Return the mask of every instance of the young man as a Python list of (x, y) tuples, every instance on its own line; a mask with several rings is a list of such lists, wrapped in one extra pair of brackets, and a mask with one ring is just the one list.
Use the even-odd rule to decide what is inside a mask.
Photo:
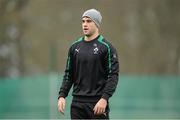
[(99, 34), (99, 29), (102, 17), (99, 11), (91, 9), (84, 12), (82, 16), (82, 28), (84, 36), (80, 38), (72, 44), (69, 50), (65, 72), (63, 79), (62, 85), (59, 92), (58, 103), (58, 110), (62, 113), (64, 113), (65, 105), (65, 98), (68, 94), (71, 87), (73, 84), (73, 99), (71, 105), (71, 119), (109, 119), (109, 106), (108, 101), (114, 92), (116, 88), (118, 82), (118, 78), (119, 66), (117, 54), (115, 48), (108, 42), (107, 42), (103, 36)]

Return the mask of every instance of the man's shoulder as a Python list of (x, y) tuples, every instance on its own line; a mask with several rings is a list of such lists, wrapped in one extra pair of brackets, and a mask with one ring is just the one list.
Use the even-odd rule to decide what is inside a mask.
[(102, 36), (99, 37), (101, 37), (98, 41), (106, 47), (110, 48), (114, 47), (113, 46), (109, 40)]
[(78, 38), (72, 43), (72, 45), (82, 42), (83, 38), (83, 36)]
[(70, 47), (71, 48), (73, 48), (79, 44), (83, 41), (83, 37), (81, 37), (77, 38), (74, 42), (73, 41)]

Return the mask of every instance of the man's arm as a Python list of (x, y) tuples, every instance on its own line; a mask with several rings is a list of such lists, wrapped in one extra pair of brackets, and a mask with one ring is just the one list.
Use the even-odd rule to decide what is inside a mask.
[(68, 56), (66, 64), (65, 74), (64, 75), (62, 84), (60, 88), (58, 100), (61, 96), (62, 97), (64, 98), (67, 97), (68, 94), (70, 89), (71, 89), (72, 83), (73, 85), (72, 76), (72, 58), (71, 49), (70, 47), (68, 54)]
[(115, 91), (118, 81), (119, 65), (117, 53), (115, 49), (111, 46), (108, 47), (109, 51), (108, 50), (106, 56), (105, 61), (107, 62), (105, 62), (107, 67), (106, 67), (108, 75), (108, 80), (107, 78), (106, 84), (104, 90), (104, 92), (101, 99), (97, 102), (93, 110), (95, 115), (105, 114), (105, 111), (107, 104), (108, 99), (112, 96)]
[(104, 87), (104, 92), (102, 96), (102, 98), (106, 99), (107, 100), (112, 96), (115, 91), (118, 81), (119, 69), (119, 65), (117, 53), (115, 48), (111, 45), (109, 45), (109, 51), (107, 53), (106, 57), (106, 61), (107, 65), (106, 63), (107, 68), (108, 78), (106, 82), (105, 89)]
[(60, 88), (58, 100), (58, 107), (59, 113), (60, 111), (63, 115), (64, 113), (65, 105), (66, 99), (65, 101), (65, 96), (66, 98), (68, 94), (70, 89), (71, 89), (72, 83), (73, 85), (72, 78), (72, 60), (71, 49), (70, 47), (68, 54), (68, 56), (66, 64), (65, 75), (64, 75), (62, 84)]

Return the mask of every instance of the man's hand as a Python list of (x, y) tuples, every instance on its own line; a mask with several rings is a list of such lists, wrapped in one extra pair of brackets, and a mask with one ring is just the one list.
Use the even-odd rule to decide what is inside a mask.
[(64, 115), (65, 106), (65, 102), (66, 102), (65, 98), (61, 97), (60, 97), (58, 101), (58, 111), (60, 112)]
[(104, 114), (107, 104), (107, 100), (103, 98), (101, 98), (96, 104), (93, 110), (95, 115), (97, 115)]

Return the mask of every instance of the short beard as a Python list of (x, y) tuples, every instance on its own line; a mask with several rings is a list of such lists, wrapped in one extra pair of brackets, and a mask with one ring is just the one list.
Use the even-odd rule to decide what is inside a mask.
[(87, 34), (84, 36), (88, 37), (92, 36), (92, 34)]
[(92, 35), (89, 34), (84, 36), (89, 37)]

